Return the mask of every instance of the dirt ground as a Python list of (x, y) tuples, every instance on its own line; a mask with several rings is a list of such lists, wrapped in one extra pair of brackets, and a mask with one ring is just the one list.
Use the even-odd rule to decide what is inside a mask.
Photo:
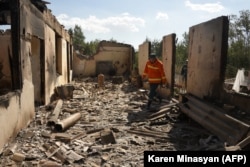
[[(41, 166), (45, 167), (52, 166), (84, 166), (88, 167), (92, 166), (115, 167), (134, 167), (143, 166), (143, 155), (144, 151), (185, 151), (224, 150), (225, 144), (212, 134), (182, 113), (177, 106), (178, 101), (173, 99), (169, 100), (164, 99), (162, 103), (154, 102), (151, 110), (147, 110), (145, 106), (147, 102), (147, 91), (143, 92), (127, 81), (120, 83), (112, 83), (112, 80), (105, 80), (105, 86), (99, 89), (96, 78), (85, 78), (76, 80), (72, 83), (74, 87), (73, 98), (66, 99), (57, 99), (50, 104), (45, 106), (40, 106), (36, 108), (36, 115), (33, 121), (24, 129), (0, 151), (0, 166)], [(52, 118), (52, 114), (60, 100), (63, 102), (59, 112), (58, 121), (63, 120), (79, 112), (81, 117), (73, 124), (66, 128), (61, 129), (47, 123)]]

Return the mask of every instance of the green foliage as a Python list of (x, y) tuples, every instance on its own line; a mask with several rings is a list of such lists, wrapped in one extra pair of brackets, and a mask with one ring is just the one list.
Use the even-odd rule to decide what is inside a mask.
[(161, 59), (162, 57), (162, 40), (155, 39), (151, 41), (147, 36), (144, 42), (150, 42), (151, 47), (150, 50), (151, 53), (155, 53), (157, 56), (157, 57)]
[(154, 52), (161, 60), (162, 56), (162, 40), (160, 40), (154, 39), (151, 43), (151, 52)]
[(74, 49), (80, 51), (80, 53), (91, 56), (95, 54), (97, 51), (98, 46), (100, 41), (98, 40), (91, 41), (89, 42), (85, 42), (85, 37), (83, 32), (80, 26), (75, 24), (74, 31), (71, 27), (68, 31), (70, 35), (72, 35)]
[(92, 56), (97, 52), (98, 46), (100, 41), (96, 39), (95, 41), (91, 41), (84, 44), (84, 54), (91, 56)]
[(228, 47), (228, 61), (227, 66), (226, 77), (235, 76), (237, 72), (237, 69), (244, 68), (249, 71), (250, 67), (250, 11), (248, 10), (244, 10), (239, 12), (240, 14), (238, 18), (236, 15), (231, 15), (230, 18), (229, 28), (228, 41), (229, 46)]
[(180, 73), (180, 70), (183, 65), (188, 58), (188, 48), (189, 38), (188, 33), (184, 32), (185, 33), (181, 36), (183, 36), (183, 40), (176, 44), (176, 68), (175, 68), (177, 73)]
[(118, 43), (116, 42), (118, 41), (113, 38), (112, 38), (108, 41), (113, 42)]
[(73, 36), (73, 45), (75, 50), (80, 50), (78, 51), (83, 52), (84, 48), (84, 45), (85, 37), (80, 26), (79, 25), (75, 25), (74, 30), (70, 29), (69, 28), (69, 32), (71, 32)]

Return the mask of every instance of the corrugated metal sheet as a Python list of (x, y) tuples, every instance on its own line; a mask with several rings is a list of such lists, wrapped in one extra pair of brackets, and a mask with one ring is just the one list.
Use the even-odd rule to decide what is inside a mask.
[(184, 103), (179, 103), (178, 105), (180, 108), (182, 112), (183, 112), (197, 122), (217, 136), (222, 140), (226, 142), (231, 145), (235, 145), (236, 144), (246, 137), (250, 127), (250, 125), (249, 125), (226, 114), (219, 108), (211, 104), (209, 104), (201, 100), (190, 95), (186, 95), (187, 101)]

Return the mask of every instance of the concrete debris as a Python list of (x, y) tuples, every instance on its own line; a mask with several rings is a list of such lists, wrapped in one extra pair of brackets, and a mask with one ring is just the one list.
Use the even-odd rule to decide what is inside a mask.
[[(0, 157), (0, 164), (4, 166), (40, 166), (47, 167), (66, 166), (64, 167), (77, 166), (85, 167), (92, 166), (122, 166), (126, 167), (143, 166), (143, 154), (145, 150), (172, 151), (205, 150), (223, 150), (230, 149), (218, 138), (190, 119), (177, 108), (178, 100), (164, 100), (161, 105), (156, 102), (151, 105), (154, 110), (149, 111), (146, 109), (147, 99), (147, 91), (140, 89), (139, 91), (137, 86), (126, 81), (121, 81), (119, 77), (117, 79), (105, 80), (101, 87), (95, 85), (98, 83), (96, 78), (92, 78), (76, 79), (73, 84), (74, 88), (70, 87), (73, 92), (72, 98), (64, 98), (58, 99), (45, 106), (40, 106), (36, 108), (36, 116), (26, 129), (24, 129), (8, 144), (4, 147)], [(52, 127), (58, 123), (62, 126), (59, 128)], [(53, 121), (52, 125), (47, 122)], [(67, 90), (62, 87), (61, 85), (62, 90)], [(244, 141), (239, 147), (245, 143)]]
[(66, 84), (68, 85), (59, 86), (55, 88), (55, 94), (58, 98), (65, 99), (71, 99), (73, 96), (74, 86), (72, 85)]
[(20, 153), (14, 153), (12, 156), (12, 160), (15, 161), (20, 162), (24, 160), (25, 159), (25, 155)]

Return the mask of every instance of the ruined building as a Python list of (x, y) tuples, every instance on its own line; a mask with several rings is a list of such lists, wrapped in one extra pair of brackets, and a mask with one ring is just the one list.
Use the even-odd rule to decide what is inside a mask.
[(86, 77), (92, 76), (96, 76), (99, 74), (103, 74), (107, 76), (124, 76), (124, 77), (128, 76), (131, 72), (133, 68), (133, 64), (135, 57), (134, 53), (135, 55), (134, 48), (130, 45), (121, 43), (106, 41), (101, 41), (98, 46), (97, 51), (93, 56), (82, 55), (80, 54), (75, 53), (74, 55), (73, 70), (73, 77), (77, 77), (81, 76)]
[[(0, 136), (0, 150), (9, 139), (13, 137), (33, 119), (35, 114), (35, 104), (41, 105), (45, 105), (50, 103), (56, 87), (69, 83), (74, 76), (96, 76), (101, 73), (108, 75), (128, 76), (131, 72), (133, 68), (134, 58), (134, 49), (129, 45), (102, 41), (99, 46), (98, 51), (94, 56), (87, 58), (83, 55), (74, 54), (70, 35), (46, 7), (46, 2), (39, 0), (0, 0), (0, 28), (4, 27), (0, 32)], [(227, 17), (223, 16), (190, 27), (189, 32), (188, 71), (187, 88), (187, 92), (180, 96), (178, 106), (180, 110), (224, 141), (232, 145), (237, 145), (243, 141), (243, 146), (249, 144), (249, 139), (250, 119), (240, 119), (248, 117), (250, 109), (249, 96), (244, 95), (237, 93), (224, 90), (225, 71), (227, 59), (227, 49), (229, 21)], [(175, 34), (170, 34), (163, 37), (162, 42), (162, 60), (169, 86), (160, 90), (163, 96), (170, 99), (173, 97), (175, 82), (175, 44), (176, 38)], [(150, 43), (145, 42), (139, 46), (138, 65), (138, 73), (141, 75), (150, 52)], [(235, 114), (239, 117), (239, 113), (245, 113), (241, 118), (232, 116), (233, 111), (242, 111)], [(147, 88), (148, 84), (144, 83), (143, 87)]]
[[(225, 87), (225, 73), (227, 61), (228, 38), (229, 22), (228, 17), (222, 16), (193, 26), (189, 28), (189, 39), (188, 62), (187, 87), (187, 92), (180, 96), (178, 105), (183, 112), (204, 127), (231, 145), (237, 145), (240, 143), (245, 143), (238, 145), (246, 146), (250, 140), (249, 132), (250, 126), (249, 114), (250, 108), (250, 96), (245, 94), (240, 94), (236, 92), (228, 91)], [(162, 60), (165, 66), (165, 72), (170, 86), (165, 94), (173, 95), (174, 78), (175, 50), (175, 37), (173, 33), (163, 38), (163, 51)], [(147, 59), (150, 48), (150, 44), (144, 42), (139, 48), (139, 71), (142, 75), (145, 63)], [(164, 92), (162, 89), (160, 92)]]
[(70, 35), (68, 33), (47, 8), (45, 2), (41, 0), (0, 0), (0, 72), (0, 127), (1, 131), (0, 136), (0, 148), (2, 148), (5, 142), (9, 140), (9, 138), (16, 135), (19, 131), (27, 125), (34, 116), (35, 104), (48, 104), (56, 86), (69, 83), (71, 79), (72, 71), (72, 57), (73, 49)]

